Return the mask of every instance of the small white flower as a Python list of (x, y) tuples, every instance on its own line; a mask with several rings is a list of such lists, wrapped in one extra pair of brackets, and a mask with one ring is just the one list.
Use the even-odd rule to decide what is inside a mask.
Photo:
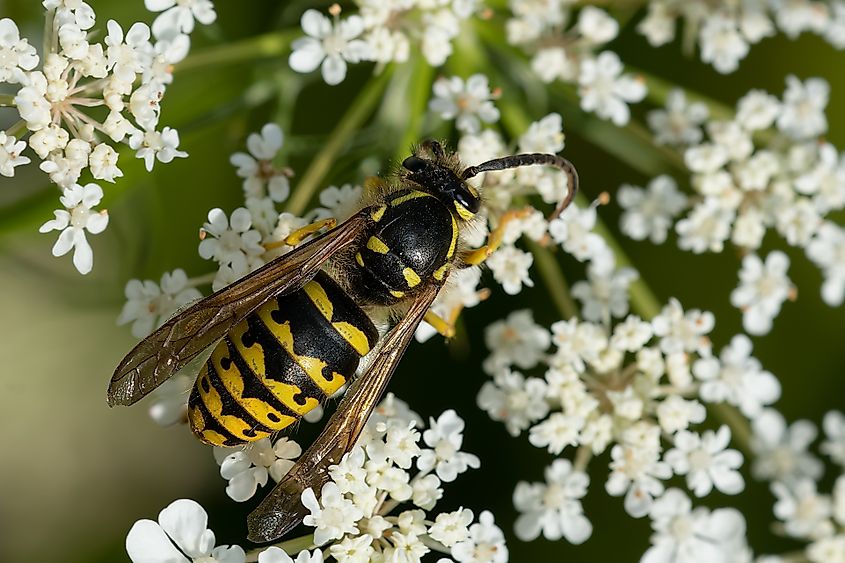
[(475, 455), (460, 451), (463, 439), (464, 422), (453, 409), (449, 409), (440, 415), (438, 419), (430, 419), (429, 428), (423, 434), (424, 441), (431, 448), (422, 451), (416, 465), (420, 470), (426, 472), (434, 469), (438, 477), (445, 482), (454, 481), (459, 474), (465, 472), (469, 468), (480, 468), (480, 459)]
[(672, 434), (687, 429), (691, 423), (700, 423), (704, 421), (706, 417), (706, 409), (702, 404), (694, 400), (686, 400), (679, 396), (674, 394), (661, 401), (657, 407), (656, 412), (659, 424), (665, 433)]
[(54, 211), (55, 218), (43, 224), (39, 230), (42, 234), (56, 229), (61, 231), (59, 237), (52, 250), (54, 256), (61, 256), (74, 249), (73, 262), (78, 271), (83, 274), (89, 273), (93, 266), (93, 252), (85, 236), (86, 230), (92, 234), (98, 234), (104, 231), (108, 223), (108, 215), (106, 211), (94, 212), (93, 207), (100, 203), (103, 196), (102, 190), (98, 185), (91, 183), (83, 187), (77, 184), (65, 189), (60, 201), (67, 209)]
[(158, 522), (146, 519), (137, 521), (130, 530), (126, 539), (126, 550), (133, 563), (182, 563), (216, 561), (222, 563), (245, 563), (245, 552), (237, 545), (215, 547), (215, 535), (207, 526), (207, 513), (195, 500), (181, 499), (175, 501), (159, 513)]
[(618, 324), (614, 327), (613, 334), (610, 340), (610, 346), (620, 351), (635, 352), (639, 351), (653, 337), (653, 329), (650, 323), (644, 321), (635, 315), (629, 315), (623, 322)]
[(646, 89), (644, 82), (640, 79), (629, 75), (622, 75), (623, 66), (617, 55), (609, 50), (599, 54), (596, 59), (587, 59), (582, 62), (579, 80), (579, 94), (581, 98), (581, 108), (586, 111), (596, 113), (599, 117), (610, 120), (617, 126), (625, 125), (629, 121), (630, 113), (627, 103), (640, 101), (645, 97)]
[(26, 77), (24, 71), (32, 71), (37, 65), (39, 60), (35, 48), (25, 39), (21, 39), (18, 28), (14, 21), (9, 18), (1, 18), (0, 23), (0, 83), (26, 83)]
[(164, 322), (183, 305), (201, 298), (202, 294), (190, 284), (186, 273), (181, 269), (177, 269), (172, 272), (163, 274), (159, 285), (151, 280), (140, 280), (134, 279), (127, 282), (125, 289), (125, 296), (127, 300), (117, 320), (118, 326), (132, 322), (131, 330), (134, 337), (141, 338), (145, 337)]
[(485, 382), (480, 391), (477, 400), (479, 407), (486, 411), (493, 420), (504, 422), (506, 428), (511, 435), (516, 436), (533, 422), (542, 419), (548, 413), (549, 407), (545, 400), (546, 384), (544, 380), (537, 378), (525, 378), (522, 374), (506, 369), (502, 369), (495, 374), (492, 382)]
[(124, 35), (122, 27), (115, 20), (109, 20), (107, 25), (108, 34), (104, 41), (107, 46), (108, 63), (114, 76), (122, 82), (131, 84), (138, 74), (142, 74), (151, 61), (153, 48), (150, 42), (150, 28), (140, 21), (133, 24)]
[(473, 514), (471, 510), (467, 509), (458, 509), (457, 511), (449, 513), (443, 513), (438, 515), (433, 524), (429, 527), (428, 534), (431, 538), (439, 542), (449, 548), (460, 542), (464, 541), (468, 538), (470, 534), (468, 526), (473, 521)]
[(845, 560), (845, 535), (840, 534), (832, 537), (823, 538), (809, 545), (806, 551), (808, 560), (814, 563), (840, 563)]
[(778, 116), (781, 111), (781, 104), (777, 98), (762, 90), (751, 90), (737, 102), (736, 121), (748, 131), (754, 131), (766, 129), (770, 127)]
[(105, 143), (99, 143), (93, 150), (89, 156), (89, 165), (92, 175), (96, 179), (101, 179), (109, 182), (114, 183), (115, 179), (123, 176), (123, 172), (117, 167), (118, 155), (116, 151), (110, 146)]
[(144, 0), (146, 8), (153, 12), (162, 12), (155, 20), (152, 27), (153, 32), (157, 38), (168, 38), (180, 34), (189, 34), (194, 30), (195, 21), (205, 25), (213, 23), (216, 19), (216, 13), (211, 0)]
[(580, 261), (590, 261), (604, 263), (601, 259), (605, 254), (611, 254), (607, 244), (601, 236), (593, 232), (598, 218), (594, 204), (584, 208), (579, 208), (575, 205), (570, 205), (560, 216), (549, 223), (549, 233), (556, 242), (561, 245), (564, 250)]
[(558, 321), (551, 326), (552, 334), (552, 342), (558, 347), (550, 363), (557, 366), (562, 365), (569, 365), (581, 374), (585, 371), (587, 363), (598, 361), (602, 352), (607, 348), (608, 338), (604, 329), (597, 325), (587, 322), (579, 322), (576, 317), (567, 321)]
[(745, 255), (740, 274), (740, 284), (731, 294), (731, 303), (743, 311), (743, 326), (748, 333), (755, 335), (767, 334), (771, 329), (773, 319), (779, 314), (781, 306), (793, 290), (792, 284), (786, 274), (789, 264), (789, 259), (782, 251), (772, 251), (766, 259), (765, 264), (754, 254)]
[(494, 322), (485, 329), (485, 342), (487, 347), (492, 353), (484, 362), (484, 369), (489, 374), (495, 373), (499, 368), (514, 365), (522, 369), (529, 369), (537, 365), (543, 357), (551, 342), (549, 331), (535, 322), (531, 310), (524, 309), (510, 313), (505, 319)]
[(518, 482), (513, 495), (513, 501), (517, 510), (521, 513), (515, 524), (515, 534), (523, 541), (532, 541), (541, 535), (550, 540), (558, 540), (563, 537), (572, 544), (580, 544), (587, 540), (592, 533), (592, 525), (584, 515), (581, 500), (586, 494), (589, 484), (588, 474), (573, 469), (571, 462), (565, 459), (556, 459), (545, 471), (546, 483), (536, 483)]
[(784, 528), (786, 533), (794, 537), (810, 539), (816, 539), (831, 535), (834, 529), (831, 521), (832, 509), (831, 500), (828, 496), (817, 494), (816, 483), (808, 479), (803, 479), (789, 486), (780, 482), (775, 482), (771, 484), (772, 493), (778, 498), (773, 510), (776, 517), (784, 522)]
[(274, 123), (269, 123), (263, 126), (260, 133), (253, 133), (248, 136), (247, 143), (249, 154), (238, 152), (233, 154), (230, 159), (231, 163), (238, 168), (237, 175), (244, 179), (243, 188), (246, 197), (263, 197), (267, 194), (274, 202), (284, 202), (289, 195), (290, 188), (287, 174), (283, 171), (277, 170), (272, 163), (283, 143), (283, 134), (281, 128)]
[(466, 541), (459, 542), (451, 548), (451, 554), (457, 563), (506, 563), (508, 559), (508, 552), (501, 529), (495, 525), (493, 515), (488, 511), (483, 511), (479, 517), (479, 521), (468, 528), (470, 536)]
[(299, 444), (283, 436), (273, 444), (266, 438), (250, 444), (242, 449), (234, 451), (230, 448), (215, 447), (214, 454), (220, 468), (220, 475), (228, 481), (226, 492), (228, 496), (237, 502), (243, 502), (253, 497), (258, 487), (265, 485), (269, 476), (277, 483), (294, 465), (294, 461), (302, 452)]
[[(21, 152), (26, 148), (27, 144), (24, 140), (18, 141), (14, 136), (7, 136), (5, 132), (0, 131), (0, 175), (7, 177), (14, 177), (14, 167), (31, 163), (29, 157), (21, 156)], [(1, 25), (3, 20), (0, 20)]]
[(692, 310), (685, 313), (680, 303), (677, 299), (672, 298), (657, 317), (651, 320), (655, 335), (661, 338), (660, 347), (665, 354), (672, 354), (682, 352), (696, 352), (702, 355), (709, 355), (710, 343), (706, 335), (712, 330), (715, 324), (715, 319), (712, 313), (706, 311)]
[(160, 132), (153, 130), (144, 131), (136, 130), (129, 136), (129, 146), (136, 151), (136, 157), (144, 160), (147, 171), (152, 171), (156, 159), (163, 163), (169, 163), (175, 158), (184, 158), (188, 156), (186, 152), (178, 150), (179, 142), (179, 136), (177, 130), (167, 127)]
[(205, 236), (199, 245), (199, 255), (205, 259), (212, 259), (223, 265), (229, 265), (237, 273), (246, 273), (250, 259), (255, 259), (263, 253), (264, 249), (260, 244), (261, 234), (256, 230), (252, 229), (252, 221), (249, 212), (244, 208), (239, 208), (233, 211), (229, 219), (219, 207), (209, 211), (208, 220), (203, 227), (203, 232), (210, 236)]
[(776, 377), (767, 371), (763, 370), (759, 361), (751, 356), (752, 348), (751, 340), (746, 336), (741, 334), (733, 337), (729, 345), (723, 348), (718, 359), (712, 356), (699, 359), (693, 365), (693, 374), (702, 382), (699, 392), (702, 399), (707, 402), (726, 402), (739, 408), (744, 415), (750, 418), (756, 417), (764, 407), (772, 404), (780, 397), (781, 387)]
[(308, 37), (299, 38), (293, 42), (289, 63), (292, 69), (301, 73), (308, 73), (321, 66), (322, 77), (327, 84), (336, 85), (344, 80), (347, 72), (347, 62), (356, 63), (369, 57), (371, 48), (365, 41), (358, 39), (364, 31), (364, 22), (360, 16), (354, 15), (342, 20), (336, 19), (334, 23), (327, 17), (315, 10), (309, 8), (301, 17), (301, 27)]
[(617, 197), (620, 206), (625, 210), (620, 219), (620, 229), (628, 236), (635, 240), (644, 240), (648, 238), (653, 244), (662, 244), (666, 240), (667, 234), (675, 219), (687, 206), (688, 200), (686, 196), (678, 190), (676, 182), (670, 176), (662, 175), (651, 180), (645, 189), (629, 185), (622, 185), (619, 189)]
[(655, 136), (655, 143), (676, 146), (683, 146), (694, 145), (700, 142), (703, 136), (701, 125), (709, 117), (709, 111), (706, 105), (700, 102), (688, 103), (683, 90), (679, 89), (673, 89), (666, 96), (666, 110), (655, 110), (647, 113), (647, 121)]
[(802, 83), (797, 77), (791, 75), (786, 78), (787, 88), (783, 97), (783, 105), (777, 120), (777, 128), (797, 141), (818, 136), (826, 132), (828, 127), (824, 111), (829, 99), (829, 85), (825, 80), (818, 78), (811, 78)]
[(529, 434), (529, 442), (536, 447), (545, 448), (552, 454), (560, 454), (566, 446), (576, 446), (579, 441), (579, 433), (586, 421), (580, 416), (572, 416), (559, 412), (555, 412), (542, 422), (532, 427)]
[(845, 466), (845, 417), (840, 411), (831, 411), (825, 414), (823, 421), (823, 428), (827, 439), (820, 445), (820, 451), (829, 456), (832, 460), (840, 465)]
[(314, 220), (332, 217), (338, 220), (338, 222), (345, 220), (354, 214), (361, 206), (361, 197), (364, 189), (358, 185), (344, 184), (339, 187), (335, 186), (330, 186), (320, 192), (319, 201), (322, 206), (314, 209), (312, 213)]
[(730, 73), (738, 69), (739, 61), (745, 57), (749, 50), (749, 45), (739, 31), (734, 19), (717, 14), (707, 18), (699, 33), (702, 61), (711, 63), (716, 70), (724, 74)]
[(306, 550), (301, 551), (297, 556), (296, 559), (292, 559), (285, 551), (280, 548), (275, 546), (271, 546), (258, 554), (258, 563), (324, 563), (322, 551), (318, 549), (311, 553)]
[(359, 533), (355, 523), (364, 516), (363, 511), (354, 503), (344, 497), (334, 482), (327, 482), (322, 489), (319, 503), (311, 487), (302, 492), (302, 504), (311, 512), (302, 520), (305, 525), (315, 527), (314, 536), (314, 544), (323, 545), (332, 539), (341, 539), (345, 533)]
[(490, 269), (496, 281), (501, 284), (505, 292), (512, 296), (521, 292), (523, 286), (533, 287), (533, 282), (529, 276), (529, 269), (533, 263), (533, 255), (511, 245), (505, 245), (492, 254), (485, 262)]
[(653, 504), (650, 513), (654, 533), (651, 538), (652, 547), (648, 549), (641, 560), (642, 563), (682, 563), (728, 561), (733, 561), (736, 554), (746, 550), (745, 532), (746, 526), (744, 518), (737, 510), (730, 508), (711, 511), (703, 507), (693, 509), (689, 499), (681, 490), (672, 488)]
[(733, 221), (735, 217), (735, 212), (722, 206), (715, 197), (706, 197), (703, 202), (697, 205), (687, 217), (677, 222), (675, 231), (679, 234), (678, 246), (684, 250), (689, 250), (698, 254), (708, 251), (713, 252), (721, 252), (724, 248), (724, 243), (729, 238)]
[(823, 464), (807, 450), (817, 435), (817, 429), (810, 421), (800, 420), (788, 426), (780, 413), (772, 409), (764, 409), (752, 422), (753, 437), (751, 443), (754, 459), (752, 474), (758, 479), (776, 481), (791, 484), (806, 478), (816, 480), (822, 476)]
[(737, 450), (727, 449), (731, 435), (729, 427), (722, 425), (717, 432), (706, 431), (701, 435), (684, 430), (679, 431), (674, 438), (674, 447), (666, 452), (665, 459), (677, 475), (686, 475), (687, 486), (696, 496), (701, 497), (708, 495), (714, 487), (725, 494), (737, 494), (744, 489), (744, 482), (738, 470), (742, 463), (742, 456)]
[(442, 77), (435, 81), (433, 87), (434, 96), (429, 103), (429, 109), (433, 112), (439, 114), (441, 118), (447, 120), (456, 119), (456, 126), (459, 131), (469, 134), (478, 134), (481, 129), (481, 122), (488, 123), (496, 123), (499, 119), (499, 111), (492, 102), (497, 96), (490, 91), (488, 79), (484, 74), (474, 74), (464, 82), (461, 78), (454, 76), (450, 78)]
[(611, 318), (622, 318), (626, 316), (629, 310), (628, 291), (631, 284), (640, 277), (633, 268), (621, 268), (608, 273), (598, 271), (592, 267), (588, 267), (587, 272), (588, 281), (580, 281), (573, 284), (571, 292), (572, 296), (581, 301), (582, 305), (581, 311), (583, 319), (593, 322), (609, 322)]
[(577, 28), (583, 38), (594, 44), (601, 44), (610, 42), (618, 35), (619, 25), (616, 20), (603, 10), (592, 6), (585, 6), (580, 12), (577, 24)]
[(661, 481), (671, 477), (672, 471), (667, 463), (660, 461), (659, 440), (660, 428), (645, 422), (639, 422), (624, 432), (623, 443), (616, 444), (611, 450), (611, 473), (605, 485), (607, 492), (613, 496), (625, 496), (624, 506), (627, 513), (636, 518), (647, 515), (652, 506), (653, 499), (664, 493), (664, 486)]

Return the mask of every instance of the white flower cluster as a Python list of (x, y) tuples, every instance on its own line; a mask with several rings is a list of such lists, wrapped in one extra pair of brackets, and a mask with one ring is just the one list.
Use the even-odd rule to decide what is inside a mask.
[[(768, 408), (754, 424), (753, 448), (757, 459), (752, 469), (755, 477), (771, 481), (771, 490), (775, 497), (774, 514), (784, 535), (807, 543), (803, 553), (805, 560), (815, 563), (845, 562), (845, 475), (842, 470), (845, 465), (845, 416), (839, 411), (828, 412), (822, 421), (826, 439), (820, 445), (819, 450), (828, 456), (837, 470), (832, 492), (828, 494), (819, 491), (819, 482), (823, 475), (825, 465), (808, 450), (818, 434), (815, 424), (805, 420), (799, 420), (788, 426), (780, 413)], [(772, 560), (783, 560), (773, 556)]]
[[(464, 509), (432, 515), (431, 511), (443, 494), (442, 482), (450, 482), (469, 468), (478, 468), (479, 460), (474, 455), (461, 452), (464, 422), (451, 409), (430, 421), (428, 430), (420, 428), (419, 417), (398, 399), (390, 397), (369, 421), (357, 446), (345, 456), (338, 465), (330, 468), (331, 480), (323, 486), (319, 499), (310, 488), (303, 493), (302, 502), (311, 513), (305, 517), (304, 523), (315, 528), (313, 540), (339, 562), (369, 561), (373, 560), (419, 562), (423, 556), (433, 550), (449, 554), (452, 559), (440, 558), (439, 562), (506, 562), (508, 555), (502, 532), (494, 523), (492, 513), (482, 512), (476, 524), (471, 510)], [(400, 503), (410, 503), (413, 507), (391, 516), (393, 511)]]
[(306, 37), (295, 40), (289, 60), (290, 67), (297, 72), (308, 73), (320, 68), (323, 79), (328, 85), (337, 85), (345, 79), (348, 63), (367, 61), (383, 64), (408, 61), (412, 44), (418, 47), (431, 66), (441, 66), (452, 52), (452, 42), (459, 34), (461, 22), (472, 16), (477, 9), (478, 0), (355, 0), (360, 12), (342, 19), (340, 5), (334, 4), (329, 10), (332, 19), (313, 9), (307, 10), (302, 16), (301, 25)]
[(654, 179), (646, 189), (623, 185), (618, 200), (624, 209), (620, 229), (633, 239), (665, 242), (669, 228), (674, 222), (680, 248), (696, 253), (721, 252), (728, 240), (746, 253), (740, 273), (740, 284), (731, 297), (731, 302), (742, 310), (745, 331), (756, 335), (768, 333), (784, 301), (795, 297), (795, 289), (787, 275), (790, 259), (778, 250), (764, 258), (756, 256), (768, 231), (773, 230), (782, 236), (790, 246), (800, 247), (826, 274), (821, 296), (833, 307), (845, 300), (845, 270), (842, 266), (845, 232), (827, 216), (845, 208), (845, 159), (832, 144), (819, 139), (828, 128), (824, 111), (829, 99), (829, 86), (823, 79), (813, 78), (802, 81), (790, 75), (782, 100), (762, 91), (753, 90), (739, 100), (732, 119), (708, 119), (706, 106), (688, 103), (683, 93), (673, 92), (667, 97), (667, 108), (650, 113), (649, 121), (658, 143), (670, 145), (682, 152), (695, 196), (688, 197), (681, 193), (673, 180), (665, 175)]
[(648, 12), (636, 28), (655, 47), (674, 41), (678, 19), (683, 21), (686, 28), (685, 33), (699, 45), (701, 61), (711, 64), (720, 73), (733, 73), (748, 53), (751, 46), (776, 33), (778, 29), (792, 39), (804, 32), (818, 34), (839, 50), (845, 48), (845, 2), (838, 0), (827, 2), (812, 0), (769, 0), (746, 2), (710, 2), (706, 0), (651, 0), (648, 4)]
[[(323, 548), (312, 553), (300, 552), (296, 563), (320, 563), (328, 556), (339, 562), (355, 563), (374, 560), (414, 563), (432, 550), (448, 554), (453, 558), (440, 558), (439, 562), (506, 563), (508, 556), (503, 534), (495, 524), (491, 513), (484, 510), (475, 524), (473, 511), (461, 508), (453, 512), (431, 513), (443, 493), (442, 482), (453, 482), (460, 474), (479, 465), (478, 457), (461, 451), (464, 423), (452, 409), (445, 412), (423, 429), (420, 417), (400, 400), (389, 394), (370, 418), (356, 447), (345, 455), (339, 464), (329, 468), (331, 480), (324, 485), (318, 498), (313, 490), (307, 489), (302, 496), (303, 505), (310, 511), (303, 523), (314, 528), (313, 543)], [(178, 500), (160, 513), (158, 524), (147, 519), (137, 522), (127, 536), (127, 549), (132, 560), (149, 562), (196, 561), (209, 556), (222, 563), (243, 563), (245, 552), (238, 546), (214, 547), (214, 533), (207, 529), (206, 513), (194, 501)], [(278, 482), (302, 451), (295, 442), (283, 437), (271, 446), (269, 440), (263, 440), (237, 451), (219, 448), (215, 452), (222, 475), (230, 481), (226, 492), (235, 500), (244, 501), (254, 496), (257, 486), (266, 484), (268, 475)], [(259, 554), (258, 561), (267, 563), (292, 561), (280, 548), (270, 547)], [(393, 516), (394, 508), (404, 502), (414, 506)], [(192, 559), (173, 559), (177, 549)]]
[[(577, 85), (583, 110), (591, 112), (620, 126), (626, 124), (630, 119), (629, 103), (639, 102), (646, 96), (645, 83), (637, 77), (623, 73), (624, 67), (618, 56), (611, 51), (598, 51), (618, 35), (619, 23), (603, 9), (587, 5), (579, 11), (577, 19), (571, 18), (572, 2), (568, 0), (510, 0), (509, 4), (513, 17), (506, 22), (507, 42), (522, 48), (531, 55), (531, 66), (535, 74), (545, 83), (560, 81)], [(575, 22), (566, 30), (569, 21)]]
[[(169, 127), (159, 128), (160, 104), (167, 87), (173, 81), (172, 66), (186, 57), (191, 46), (187, 34), (193, 27), (194, 17), (205, 24), (214, 21), (215, 15), (210, 0), (193, 0), (176, 4), (175, 0), (147, 0), (147, 8), (156, 11), (167, 10), (156, 19), (152, 31), (145, 23), (137, 22), (125, 30), (117, 21), (109, 20), (103, 42), (94, 42), (96, 15), (91, 6), (80, 0), (43, 0), (47, 22), (44, 52), (40, 59), (34, 47), (21, 38), (16, 23), (7, 17), (0, 20), (0, 82), (20, 85), (11, 103), (20, 116), (19, 123), (0, 135), (0, 175), (13, 177), (16, 167), (30, 163), (31, 159), (21, 154), (28, 146), (41, 161), (40, 167), (63, 192), (61, 199), (64, 209), (56, 211), (56, 219), (43, 224), (41, 231), (62, 230), (52, 254), (60, 256), (75, 248), (73, 264), (84, 275), (93, 268), (93, 254), (85, 236), (85, 230), (94, 235), (105, 229), (108, 218), (105, 211), (93, 215), (92, 208), (102, 197), (102, 189), (95, 184), (78, 185), (80, 177), (86, 169), (94, 179), (113, 183), (124, 174), (118, 166), (120, 144), (126, 145), (145, 161), (146, 169), (151, 171), (156, 160), (165, 163), (188, 155), (178, 149), (179, 134)], [(29, 133), (28, 139), (17, 139), (11, 131)]]
[[(687, 493), (665, 486), (674, 475), (683, 477), (691, 494), (700, 498), (718, 492), (735, 496), (746, 487), (739, 471), (744, 457), (730, 446), (732, 432), (726, 425), (710, 431), (696, 428), (708, 420), (705, 405), (727, 403), (752, 420), (780, 397), (780, 383), (751, 356), (751, 342), (745, 335), (737, 335), (718, 357), (713, 355), (708, 335), (715, 325), (712, 313), (686, 310), (674, 299), (649, 323), (632, 314), (614, 323), (627, 291), (620, 286), (615, 297), (604, 300), (605, 308), (597, 323), (576, 319), (554, 323), (549, 331), (533, 321), (530, 311), (518, 311), (488, 327), (485, 337), (491, 353), (483, 367), (493, 378), (481, 387), (477, 404), (515, 436), (527, 431), (529, 443), (556, 456), (575, 450), (574, 462), (560, 456), (547, 468), (545, 483), (519, 483), (512, 498), (519, 513), (515, 531), (521, 539), (530, 540), (540, 536), (580, 543), (590, 537), (593, 528), (581, 504), (591, 482), (585, 470), (591, 458), (609, 450), (610, 460), (605, 489), (611, 496), (624, 496), (625, 511), (633, 517), (650, 516), (655, 533), (643, 561), (688, 561), (666, 555), (705, 546), (713, 556), (701, 560), (726, 560), (728, 554), (748, 551), (744, 536), (745, 521), (736, 510), (693, 509)], [(611, 275), (604, 275), (604, 287), (613, 286)], [(540, 370), (541, 376), (525, 375)]]

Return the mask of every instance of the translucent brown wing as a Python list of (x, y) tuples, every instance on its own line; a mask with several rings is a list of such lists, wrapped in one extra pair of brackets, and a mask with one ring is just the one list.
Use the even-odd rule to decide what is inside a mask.
[(366, 213), (361, 212), (319, 237), (272, 261), (238, 281), (183, 310), (143, 340), (121, 361), (112, 377), (107, 394), (108, 405), (130, 405), (138, 401), (182, 368), (192, 359), (225, 336), (233, 326), (269, 299), (279, 294), (297, 289), (309, 280), (332, 255), (355, 241), (370, 220)]
[(272, 491), (248, 517), (248, 539), (257, 543), (270, 542), (282, 536), (298, 524), (308, 512), (301, 503), (301, 493), (310, 486), (318, 495), (329, 476), (328, 467), (338, 463), (346, 452), (353, 448), (365, 424), (384, 391), (390, 378), (409, 344), (417, 327), (436, 296), (439, 288), (431, 284), (414, 301), (406, 316), (388, 333), (367, 371), (353, 382), (337, 409), (319, 436)]

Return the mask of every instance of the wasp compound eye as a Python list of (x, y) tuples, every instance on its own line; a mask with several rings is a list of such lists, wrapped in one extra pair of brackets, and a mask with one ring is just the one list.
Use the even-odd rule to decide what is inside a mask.
[(472, 213), (477, 213), (480, 207), (480, 200), (464, 188), (456, 190), (454, 195), (455, 199), (459, 204)]
[(408, 170), (412, 172), (420, 172), (427, 168), (428, 164), (426, 161), (416, 156), (410, 156), (403, 161), (402, 166)]

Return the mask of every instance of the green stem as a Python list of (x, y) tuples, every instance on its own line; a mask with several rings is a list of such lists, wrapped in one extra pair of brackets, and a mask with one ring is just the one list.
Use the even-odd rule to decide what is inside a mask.
[(534, 257), (534, 263), (558, 311), (565, 320), (578, 315), (578, 308), (571, 296), (569, 286), (562, 273), (555, 255), (548, 249), (533, 241), (527, 241), (526, 246)]
[(15, 96), (11, 94), (0, 94), (0, 107), (17, 107), (14, 100)]
[(330, 169), (340, 151), (347, 145), (355, 133), (373, 110), (389, 80), (393, 67), (389, 65), (380, 75), (370, 79), (353, 102), (330, 135), (328, 141), (314, 158), (302, 177), (286, 207), (287, 211), (296, 215), (301, 215), (307, 207), (320, 184)]
[(396, 161), (401, 162), (407, 154), (411, 145), (420, 141), (420, 136), (423, 120), (427, 112), (427, 106), (431, 91), (434, 74), (434, 69), (420, 56), (416, 56), (414, 62), (414, 71), (410, 80), (408, 93), (410, 100), (406, 108), (407, 122), (401, 139), (397, 147)]
[[(314, 547), (314, 536), (311, 534), (275, 544), (273, 545), (281, 549), (290, 555), (295, 555), (303, 550), (307, 550)], [(270, 546), (265, 546), (247, 552), (246, 557), (246, 562), (256, 562), (258, 559), (258, 555)]]
[(15, 136), (15, 137), (26, 129), (26, 120), (20, 120), (11, 126), (5, 131), (6, 135), (11, 136)]
[(189, 56), (183, 61), (176, 65), (175, 72), (196, 70), (211, 66), (234, 64), (255, 59), (279, 57), (287, 51), (295, 36), (302, 34), (299, 30), (292, 29), (281, 32), (273, 32), (214, 47), (207, 48)]

